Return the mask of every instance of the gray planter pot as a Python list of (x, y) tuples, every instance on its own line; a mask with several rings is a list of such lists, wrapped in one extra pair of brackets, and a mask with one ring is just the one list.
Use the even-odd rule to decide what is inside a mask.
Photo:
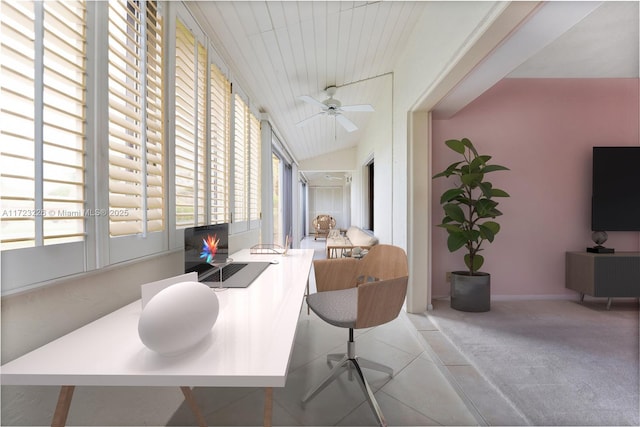
[(451, 285), (450, 283), (451, 301), (450, 306), (457, 310), (471, 312), (485, 312), (490, 310), (490, 274), (479, 272), (472, 276), (468, 275), (468, 272), (462, 271), (457, 271), (451, 273)]

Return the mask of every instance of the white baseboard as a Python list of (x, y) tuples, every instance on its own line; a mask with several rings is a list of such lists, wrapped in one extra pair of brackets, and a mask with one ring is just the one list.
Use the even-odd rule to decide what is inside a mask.
[[(522, 295), (491, 295), (491, 301), (512, 301), (535, 300), (579, 300), (578, 293), (574, 294), (562, 294)], [(639, 298), (629, 297), (614, 297), (614, 300), (621, 301), (631, 301), (636, 300)], [(594, 297), (585, 295), (585, 300), (605, 300), (607, 297)], [(450, 300), (450, 296), (434, 296), (432, 300)]]

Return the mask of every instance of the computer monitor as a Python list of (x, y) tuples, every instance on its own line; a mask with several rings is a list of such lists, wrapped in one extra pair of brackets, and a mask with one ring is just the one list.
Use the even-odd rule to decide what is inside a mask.
[(185, 228), (184, 233), (185, 267), (185, 273), (196, 271), (200, 277), (214, 269), (216, 266), (223, 265), (228, 262), (229, 248), (228, 244), (229, 240), (229, 227), (228, 223), (217, 224)]

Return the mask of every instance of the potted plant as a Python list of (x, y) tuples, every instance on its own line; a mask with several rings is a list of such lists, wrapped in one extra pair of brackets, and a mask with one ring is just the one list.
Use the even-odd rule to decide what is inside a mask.
[(480, 155), (469, 139), (464, 138), (460, 140), (448, 140), (444, 143), (451, 149), (462, 156), (462, 160), (455, 162), (432, 178), (456, 176), (454, 186), (443, 193), (439, 200), (444, 210), (444, 217), (439, 225), (448, 232), (447, 247), (451, 253), (464, 248), (464, 262), (468, 270), (452, 272), (450, 280), (451, 288), (451, 307), (463, 311), (488, 311), (490, 307), (490, 275), (479, 271), (485, 261), (481, 253), (483, 243), (492, 242), (500, 229), (500, 225), (492, 219), (503, 214), (497, 209), (498, 203), (494, 198), (510, 196), (504, 191), (495, 187), (486, 179), (487, 173), (509, 169), (505, 167), (488, 163), (492, 156)]

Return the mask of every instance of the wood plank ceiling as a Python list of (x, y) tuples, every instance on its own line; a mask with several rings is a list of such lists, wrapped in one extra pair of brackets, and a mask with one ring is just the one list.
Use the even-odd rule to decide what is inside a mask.
[[(237, 73), (234, 78), (249, 95), (260, 111), (267, 114), (297, 160), (303, 160), (356, 145), (369, 121), (375, 119), (375, 113), (345, 113), (361, 130), (348, 133), (329, 116), (321, 116), (298, 128), (296, 123), (318, 112), (318, 108), (298, 100), (300, 95), (309, 95), (321, 101), (327, 97), (324, 91), (328, 86), (338, 86), (336, 97), (344, 104), (378, 104), (385, 76), (392, 71), (422, 14), (429, 13), (427, 1), (263, 1), (195, 1), (186, 3), (202, 27), (212, 39), (216, 49), (226, 63)], [(639, 21), (638, 1), (593, 2), (593, 12), (515, 69), (506, 72), (491, 70), (503, 77), (637, 78), (640, 69), (638, 65)], [(575, 9), (570, 2), (558, 2), (555, 6)], [(575, 2), (576, 8), (584, 8), (583, 2)], [(531, 33), (524, 37), (537, 37)], [(463, 90), (463, 84), (455, 90)]]
[(329, 86), (337, 86), (336, 98), (344, 105), (370, 104), (376, 107), (384, 78), (379, 77), (391, 72), (427, 2), (294, 1), (195, 1), (186, 4), (214, 43), (218, 52), (229, 66), (239, 74), (234, 76), (261, 112), (266, 113), (297, 160), (309, 159), (323, 154), (355, 146), (362, 132), (375, 113), (355, 112), (343, 113), (360, 129), (353, 132), (347, 132), (328, 115), (320, 116), (300, 126), (295, 126), (298, 122), (317, 113), (319, 108), (297, 99), (302, 95), (308, 95), (320, 101), (328, 98), (324, 90)]

